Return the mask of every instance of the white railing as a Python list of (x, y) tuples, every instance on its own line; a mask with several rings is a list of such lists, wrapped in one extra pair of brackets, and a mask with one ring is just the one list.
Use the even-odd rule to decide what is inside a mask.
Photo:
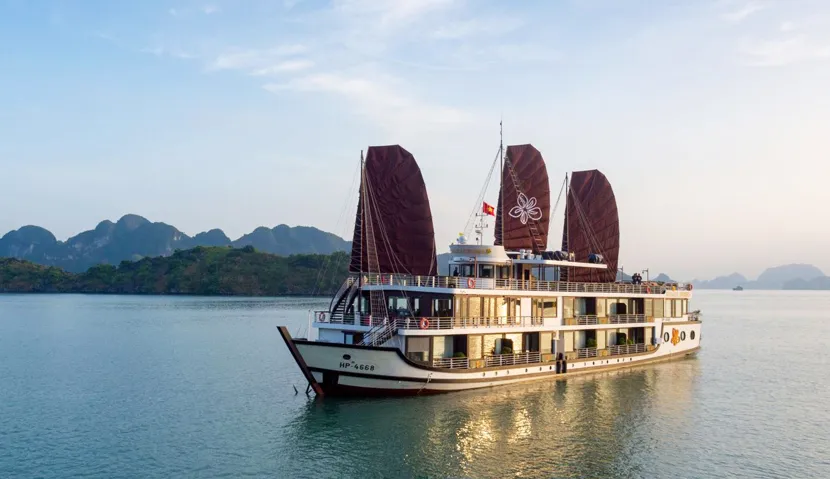
[(608, 354), (612, 356), (633, 354), (646, 352), (647, 349), (646, 344), (639, 343), (637, 344), (616, 345), (607, 347)]
[(598, 317), (595, 315), (578, 315), (575, 317), (577, 325), (594, 325), (598, 324)]
[(523, 352), (521, 353), (510, 354), (492, 355), (484, 356), (485, 362), (485, 367), (504, 366), (523, 364), (532, 364), (541, 362), (541, 352)]
[(525, 317), (478, 318), (429, 317), (413, 317), (411, 318), (397, 318), (397, 324), (399, 329), (444, 330), (470, 328), (513, 327), (534, 327), (543, 325), (543, 318)]
[(433, 359), (432, 364), (433, 367), (453, 369), (469, 369), (469, 358), (457, 358), (453, 357), (451, 358), (439, 358)]
[(597, 357), (598, 353), (596, 348), (579, 348), (575, 351), (577, 352), (577, 357), (580, 358), (588, 358)]
[(610, 324), (621, 324), (638, 323), (642, 323), (646, 322), (646, 318), (644, 314), (616, 314), (609, 316), (609, 320)]
[[(483, 278), (473, 278), (450, 276), (423, 276), (392, 274), (374, 274), (364, 274), (362, 285), (368, 286), (384, 286), (417, 287), (455, 289), (491, 289), (577, 293), (608, 293), (631, 294), (651, 294), (662, 295), (670, 288), (665, 285), (647, 284), (611, 283), (590, 283), (553, 281)], [(688, 286), (678, 285), (677, 290), (685, 290)]]

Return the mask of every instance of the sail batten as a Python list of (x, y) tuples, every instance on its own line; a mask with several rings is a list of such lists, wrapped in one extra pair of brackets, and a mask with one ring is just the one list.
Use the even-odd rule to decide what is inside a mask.
[(619, 219), (615, 196), (612, 188), (604, 174), (597, 170), (573, 172), (568, 193), (565, 220), (563, 231), (563, 249), (573, 253), (577, 262), (591, 262), (591, 255), (599, 255), (607, 266), (604, 270), (577, 268), (570, 268), (566, 275), (567, 281), (588, 282), (615, 282), (617, 273), (620, 239)]
[(433, 223), (428, 196), (421, 172), (412, 154), (398, 145), (369, 147), (362, 172), (361, 190), (355, 222), (350, 267), (350, 272), (393, 273), (420, 275), (434, 275), (437, 269)]
[(540, 152), (530, 144), (508, 146), (506, 150), (505, 161), (502, 171), (501, 187), (499, 193), (495, 230), (495, 245), (502, 245), (508, 250), (528, 249), (540, 254), (546, 247), (549, 227), (550, 203), (550, 188), (546, 166)]

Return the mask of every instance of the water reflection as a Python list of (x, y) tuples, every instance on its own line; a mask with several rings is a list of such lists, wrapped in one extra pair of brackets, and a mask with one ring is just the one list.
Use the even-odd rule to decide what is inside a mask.
[(699, 363), (695, 358), (681, 361), (560, 381), (548, 381), (437, 396), (404, 399), (311, 401), (288, 426), (289, 454), (296, 455), (287, 463), (313, 463), (316, 470), (332, 472), (330, 476), (393, 477), (628, 477), (652, 474), (659, 455), (655, 449), (656, 441), (689, 433), (687, 422), (699, 376)]

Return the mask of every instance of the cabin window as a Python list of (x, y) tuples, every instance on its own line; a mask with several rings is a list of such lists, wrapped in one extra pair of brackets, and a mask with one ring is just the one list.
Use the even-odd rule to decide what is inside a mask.
[(557, 310), (556, 299), (538, 299), (534, 298), (532, 301), (532, 316), (535, 318), (555, 318), (557, 315)]
[(596, 298), (596, 313), (598, 317), (607, 317), (607, 302), (606, 298)]
[(661, 318), (665, 317), (664, 308), (664, 301), (662, 300), (656, 299), (658, 300), (654, 300), (653, 305), (654, 310), (653, 312), (653, 316), (657, 318)]
[(570, 352), (574, 351), (574, 331), (566, 331), (562, 334), (564, 341), (564, 352)]
[(512, 347), (513, 353), (517, 353), (523, 351), (523, 333), (514, 333), (512, 334), (505, 334), (504, 336), (506, 340), (512, 341)]
[(472, 319), (478, 319), (482, 317), (481, 314), (482, 312), (481, 297), (469, 297), (468, 308), (468, 317)]
[(554, 348), (553, 343), (554, 342), (553, 338), (553, 334), (549, 332), (540, 333), (540, 352), (544, 354), (553, 352)]
[(487, 264), (483, 264), (479, 266), (479, 278), (494, 278), (494, 265)]
[(459, 266), (460, 276), (467, 277), (473, 277), (474, 275), (474, 266), (470, 264), (464, 264)]
[(406, 340), (406, 356), (410, 359), (416, 361), (424, 362), (428, 361), (430, 348), (430, 337), (408, 337)]
[(510, 267), (508, 266), (499, 266), (498, 269), (499, 278), (502, 279), (509, 279), (510, 277)]
[(497, 306), (499, 298), (493, 297), (483, 297), (483, 304), (482, 317), (492, 319), (497, 317)]
[(432, 359), (435, 359), (452, 357), (453, 353), (453, 336), (433, 336), (432, 338), (433, 342)]
[(452, 317), (453, 313), (452, 303), (452, 299), (435, 299), (433, 302), (433, 307), (434, 315), (440, 317)]
[(502, 338), (501, 334), (496, 335), (483, 335), (483, 351), (485, 355), (491, 355), (496, 354), (495, 350), (496, 344), (496, 340)]
[(531, 332), (529, 333), (523, 333), (523, 347), (522, 351), (527, 352), (540, 352), (540, 333), (536, 332)]
[(628, 314), (628, 305), (620, 300), (613, 300), (617, 302), (609, 303), (609, 310), (611, 315), (619, 315)]
[(574, 317), (574, 297), (566, 297), (563, 301), (563, 314), (565, 319), (570, 319)]
[(408, 298), (401, 296), (388, 296), (387, 298), (389, 315), (392, 317), (412, 317), (412, 312), (409, 307)]
[(468, 356), (471, 359), (478, 359), (482, 358), (482, 335), (470, 335), (467, 342)]
[(418, 297), (414, 297), (416, 298), (412, 298), (412, 310), (414, 315), (419, 317), (422, 315), (420, 303), (420, 298)]

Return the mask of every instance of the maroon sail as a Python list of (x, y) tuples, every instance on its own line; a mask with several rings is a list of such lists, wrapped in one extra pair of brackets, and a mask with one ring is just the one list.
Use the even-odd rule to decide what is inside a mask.
[(421, 172), (412, 154), (398, 145), (369, 147), (362, 173), (361, 190), (355, 224), (350, 266), (351, 272), (395, 273), (418, 275), (435, 275), (437, 270), (434, 230), (428, 196)]
[(549, 226), (550, 202), (550, 188), (546, 166), (540, 152), (530, 144), (507, 146), (505, 162), (502, 173), (502, 184), (498, 198), (495, 232), (495, 245), (503, 245), (508, 250), (529, 249), (538, 254), (546, 249)]
[(596, 170), (574, 172), (571, 178), (567, 201), (565, 221), (563, 231), (563, 250), (574, 253), (576, 262), (589, 262), (589, 255), (601, 255), (608, 269), (569, 268), (565, 276), (568, 281), (587, 282), (614, 282), (616, 278), (620, 243), (620, 236), (618, 212), (614, 192), (605, 175)]

